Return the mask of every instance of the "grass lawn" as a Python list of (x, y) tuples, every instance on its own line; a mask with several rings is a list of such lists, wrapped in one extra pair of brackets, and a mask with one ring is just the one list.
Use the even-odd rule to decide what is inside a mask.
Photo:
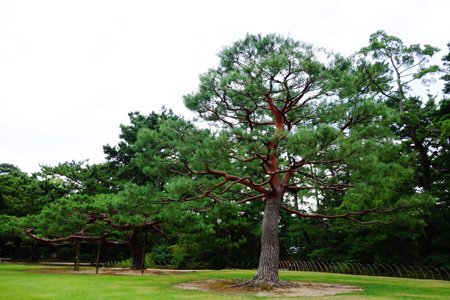
[[(189, 281), (207, 279), (225, 279), (250, 278), (254, 272), (250, 270), (236, 270), (202, 271), (190, 273), (167, 275), (143, 276), (94, 275), (88, 274), (67, 274), (39, 273), (39, 270), (48, 270), (48, 266), (25, 265), (4, 263), (0, 265), (0, 300), (16, 299), (126, 299), (130, 300), (137, 299), (264, 299), (264, 297), (232, 295), (210, 292), (181, 290), (174, 287), (178, 283)], [(345, 295), (329, 296), (325, 298), (338, 299), (450, 299), (450, 282), (444, 281), (362, 276), (284, 271), (280, 275), (283, 280), (293, 280), (315, 282), (348, 284), (360, 287), (365, 291)], [(316, 298), (301, 298), (305, 299), (318, 299)], [(57, 269), (63, 267), (51, 267)]]

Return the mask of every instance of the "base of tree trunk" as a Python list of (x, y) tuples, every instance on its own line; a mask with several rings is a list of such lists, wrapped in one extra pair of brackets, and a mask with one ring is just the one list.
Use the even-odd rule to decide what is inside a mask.
[(142, 268), (142, 262), (138, 262), (136, 263), (132, 263), (131, 267), (129, 268), (132, 270), (141, 270)]
[(275, 289), (275, 288), (284, 287), (289, 287), (293, 284), (290, 281), (272, 280), (257, 278), (256, 276), (249, 280), (239, 280), (234, 282), (230, 287), (243, 288), (255, 289), (262, 290), (271, 291)]

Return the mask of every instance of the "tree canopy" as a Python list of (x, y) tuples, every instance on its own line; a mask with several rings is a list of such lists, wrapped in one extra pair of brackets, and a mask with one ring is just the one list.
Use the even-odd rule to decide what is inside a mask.
[[(199, 195), (178, 195), (186, 200), (209, 198), (215, 203), (230, 199), (236, 204), (262, 200), (265, 204), (262, 226), (260, 264), (252, 283), (277, 284), (279, 251), (278, 238), (278, 221), (281, 210), (303, 218), (329, 219), (342, 218), (362, 223), (368, 214), (388, 212), (380, 207), (396, 205), (406, 200), (397, 194), (397, 189), (412, 175), (406, 163), (398, 154), (399, 148), (389, 127), (395, 121), (396, 115), (388, 106), (369, 95), (362, 94), (358, 85), (359, 74), (351, 60), (335, 55), (318, 51), (309, 45), (276, 35), (250, 35), (221, 51), (219, 65), (200, 76), (199, 90), (184, 97), (187, 107), (198, 112), (201, 117), (219, 126), (221, 131), (194, 130), (191, 125), (172, 122), (162, 124), (159, 132), (144, 130), (140, 133), (137, 144), (143, 149), (136, 159), (147, 162), (153, 167), (147, 170), (167, 170), (181, 175), (177, 183), (195, 187)], [(293, 199), (300, 196), (304, 199), (316, 198), (316, 212), (302, 210), (294, 205)], [(336, 203), (321, 213), (323, 200), (331, 197)], [(323, 59), (320, 54), (327, 54)], [(156, 149), (150, 146), (159, 145)]]

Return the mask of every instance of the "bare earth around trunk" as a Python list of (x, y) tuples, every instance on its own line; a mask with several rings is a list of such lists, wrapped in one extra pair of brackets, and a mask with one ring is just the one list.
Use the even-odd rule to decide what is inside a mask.
[(197, 281), (187, 282), (176, 285), (177, 288), (191, 290), (214, 291), (232, 294), (241, 294), (261, 296), (280, 297), (320, 296), (329, 296), (339, 294), (364, 291), (360, 288), (355, 286), (337, 284), (302, 282), (288, 282), (285, 286), (272, 288), (273, 290), (260, 289), (256, 288), (234, 287), (232, 286), (237, 282), (230, 280), (204, 280), (202, 281)]

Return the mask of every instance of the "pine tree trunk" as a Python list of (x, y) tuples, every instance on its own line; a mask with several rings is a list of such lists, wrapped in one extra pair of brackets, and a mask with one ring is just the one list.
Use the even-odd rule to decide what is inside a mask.
[(269, 285), (273, 286), (278, 284), (279, 280), (278, 274), (279, 256), (278, 223), (279, 221), (281, 197), (279, 196), (270, 198), (266, 201), (263, 219), (261, 237), (261, 251), (258, 269), (252, 281), (256, 284)]
[(98, 274), (99, 270), (100, 255), (101, 249), (101, 242), (103, 241), (99, 240), (98, 242), (97, 249), (96, 260), (95, 264), (96, 268), (96, 274)]
[(431, 164), (428, 156), (428, 152), (426, 148), (424, 147), (422, 143), (418, 143), (417, 142), (416, 147), (419, 153), (419, 161), (422, 173), (421, 180), (421, 184), (424, 190), (426, 191), (430, 191), (432, 183), (431, 166)]
[(75, 261), (74, 266), (74, 271), (79, 271), (80, 261), (80, 242), (77, 242), (76, 245)]
[(134, 270), (139, 270), (142, 268), (143, 254), (143, 250), (141, 245), (140, 245), (138, 237), (139, 237), (139, 230), (135, 230), (129, 240), (129, 248), (131, 253), (132, 259), (131, 269)]

